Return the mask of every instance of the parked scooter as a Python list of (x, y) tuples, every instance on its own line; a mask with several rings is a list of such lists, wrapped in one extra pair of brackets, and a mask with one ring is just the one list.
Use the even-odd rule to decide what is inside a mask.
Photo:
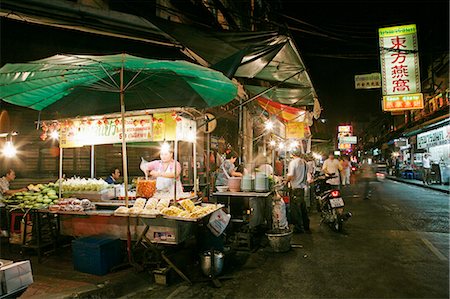
[(325, 223), (329, 225), (334, 231), (341, 232), (343, 229), (343, 223), (349, 219), (353, 215), (349, 212), (344, 213), (344, 208), (345, 204), (343, 199), (339, 190), (334, 188), (326, 182), (329, 179), (336, 177), (331, 175), (323, 174), (321, 175), (317, 175), (314, 180), (315, 184), (315, 192), (317, 209), (321, 214), (321, 223)]

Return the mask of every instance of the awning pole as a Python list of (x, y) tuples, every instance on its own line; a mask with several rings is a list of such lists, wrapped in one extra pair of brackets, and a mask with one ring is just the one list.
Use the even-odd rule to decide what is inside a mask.
[(238, 126), (238, 146), (239, 162), (240, 166), (243, 162), (243, 148), (242, 150), (243, 144), (243, 110), (242, 99), (239, 99), (240, 104), (239, 107)]
[(175, 132), (174, 150), (174, 197), (175, 203), (177, 200), (177, 168), (178, 156), (177, 158), (178, 152), (178, 144), (177, 135)]
[(123, 74), (124, 70), (122, 64), (122, 67), (120, 71), (120, 97), (121, 111), (122, 133), (122, 152), (123, 174), (124, 179), (125, 197), (125, 202), (127, 208), (128, 206), (128, 180), (127, 157), (126, 142), (125, 127), (126, 123), (125, 122), (125, 114), (124, 93), (124, 89)]
[(197, 142), (196, 138), (193, 142), (193, 168), (194, 186), (194, 196), (197, 196), (198, 188), (198, 184), (197, 179), (198, 181), (197, 174)]
[(63, 198), (62, 197), (62, 186), (63, 168), (63, 149), (60, 145), (59, 152), (59, 181), (58, 179), (59, 185), (59, 199)]
[(94, 178), (95, 174), (95, 146), (93, 145), (91, 145), (91, 178)]

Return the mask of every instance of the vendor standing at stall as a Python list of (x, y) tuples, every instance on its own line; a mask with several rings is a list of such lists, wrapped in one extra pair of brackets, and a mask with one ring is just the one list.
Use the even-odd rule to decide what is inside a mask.
[(183, 192), (182, 184), (180, 179), (181, 169), (181, 165), (177, 160), (175, 172), (175, 162), (173, 156), (173, 151), (170, 149), (166, 149), (162, 148), (160, 154), (160, 160), (156, 160), (148, 163), (147, 170), (152, 177), (156, 179), (156, 189), (159, 191), (173, 192), (176, 182), (176, 187), (177, 193)]
[(228, 184), (228, 179), (231, 177), (242, 177), (242, 173), (237, 171), (236, 170), (235, 162), (236, 162), (238, 155), (235, 151), (231, 151), (226, 154), (226, 158), (218, 169), (217, 172), (217, 176), (215, 184), (217, 186), (227, 186)]

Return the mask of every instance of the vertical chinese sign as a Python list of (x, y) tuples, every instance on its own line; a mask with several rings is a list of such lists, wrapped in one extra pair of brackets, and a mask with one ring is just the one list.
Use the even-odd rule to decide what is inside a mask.
[(421, 92), (421, 87), (419, 63), (417, 35), (416, 24), (384, 28), (379, 29), (380, 54), (382, 73), (383, 99), (383, 111), (397, 111), (417, 109), (423, 109), (423, 96)]

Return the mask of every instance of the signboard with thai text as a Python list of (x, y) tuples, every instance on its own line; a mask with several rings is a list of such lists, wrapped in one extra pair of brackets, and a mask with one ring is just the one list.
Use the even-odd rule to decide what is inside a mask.
[(416, 93), (418, 94), (399, 95), (383, 96), (383, 110), (392, 112), (395, 111), (401, 111), (415, 109), (424, 109), (423, 93)]
[(357, 137), (355, 136), (341, 136), (343, 137), (339, 137), (339, 143), (342, 144), (357, 144)]
[(415, 23), (410, 25), (406, 25), (379, 29), (380, 54), (382, 74), (383, 108), (385, 111), (402, 110), (423, 109), (423, 98), (421, 93), (421, 87), (418, 50), (417, 32)]
[(380, 88), (382, 87), (381, 82), (381, 74), (379, 73), (370, 73), (372, 74), (356, 75), (355, 76), (355, 89), (369, 89)]
[(417, 135), (417, 145), (418, 149), (426, 149), (432, 147), (441, 145), (450, 144), (450, 126), (448, 125), (443, 127), (426, 132)]
[(338, 132), (341, 133), (351, 133), (352, 131), (352, 126), (350, 125), (340, 125), (342, 126), (338, 126)]
[(286, 138), (289, 139), (291, 138), (296, 139), (300, 139), (305, 137), (305, 127), (308, 127), (306, 123), (302, 122), (288, 122), (286, 125)]
[[(60, 148), (66, 148), (79, 147), (87, 145), (112, 144), (117, 143), (121, 143), (123, 137), (122, 133), (121, 118), (106, 118), (93, 121), (80, 119), (74, 119), (67, 122), (71, 125), (61, 125), (59, 132)], [(126, 127), (125, 125), (126, 142), (135, 142), (152, 141), (152, 115), (146, 115), (144, 116), (139, 116), (125, 117)]]

